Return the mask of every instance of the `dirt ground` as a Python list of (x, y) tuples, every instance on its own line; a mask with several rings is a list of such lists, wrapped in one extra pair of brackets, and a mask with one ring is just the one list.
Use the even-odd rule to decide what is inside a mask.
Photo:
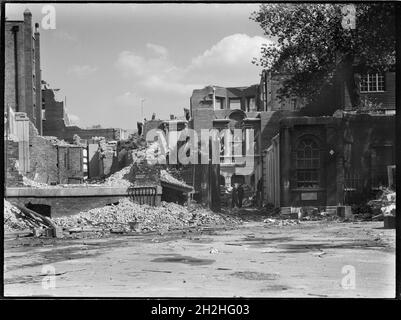
[(115, 296), (144, 297), (343, 297), (395, 297), (395, 230), (383, 229), (383, 222), (358, 222), (348, 223), (313, 221), (304, 221), (299, 224), (279, 227), (267, 225), (261, 221), (249, 221), (234, 229), (208, 228), (201, 230), (189, 230), (161, 235), (157, 234), (135, 235), (118, 235), (101, 239), (61, 239), (17, 238), (13, 235), (6, 235), (4, 245), (4, 295), (9, 296), (95, 296), (108, 297)]

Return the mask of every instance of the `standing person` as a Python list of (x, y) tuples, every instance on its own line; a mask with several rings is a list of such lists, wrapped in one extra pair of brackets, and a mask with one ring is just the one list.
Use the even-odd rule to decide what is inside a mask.
[(261, 208), (262, 206), (262, 202), (263, 186), (263, 180), (261, 179), (260, 178), (257, 184), (257, 204), (258, 208)]
[(238, 185), (239, 184), (235, 183), (232, 190), (232, 206), (233, 208), (238, 207)]
[(241, 208), (242, 208), (243, 199), (244, 195), (244, 190), (242, 185), (241, 183), (237, 189), (238, 197), (238, 207)]

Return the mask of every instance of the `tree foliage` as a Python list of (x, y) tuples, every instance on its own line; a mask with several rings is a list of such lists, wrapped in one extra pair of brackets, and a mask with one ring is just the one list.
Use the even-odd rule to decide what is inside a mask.
[(352, 75), (356, 72), (375, 71), (388, 71), (395, 63), (395, 44), (396, 40), (395, 21), (395, 6), (391, 3), (354, 3), (355, 13), (355, 29), (348, 29), (343, 27), (344, 19), (348, 19), (350, 13), (344, 14), (344, 4), (309, 4), (262, 4), (258, 11), (252, 13), (251, 19), (259, 24), (268, 38), (274, 40), (274, 44), (262, 46), (262, 58), (255, 63), (269, 70), (291, 75), (284, 83), (282, 94), (288, 96), (293, 94), (303, 97), (312, 97), (318, 95), (325, 84), (332, 84), (339, 72), (350, 71)]

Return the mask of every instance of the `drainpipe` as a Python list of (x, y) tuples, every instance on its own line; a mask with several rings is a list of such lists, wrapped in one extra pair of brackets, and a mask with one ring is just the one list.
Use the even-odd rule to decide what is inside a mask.
[(19, 26), (14, 26), (13, 25), (12, 30), (14, 37), (14, 58), (15, 78), (15, 94), (16, 112), (19, 112), (19, 92), (18, 73), (18, 53), (17, 49), (18, 49), (17, 37), (17, 33), (19, 30)]
[(61, 183), (60, 182), (60, 169), (59, 162), (60, 158), (59, 157), (59, 147), (60, 146), (56, 145), (57, 161), (57, 165), (56, 163), (57, 169), (57, 184)]
[(215, 92), (216, 90), (214, 86), (212, 87), (213, 91), (213, 108), (215, 111), (216, 107), (216, 96)]

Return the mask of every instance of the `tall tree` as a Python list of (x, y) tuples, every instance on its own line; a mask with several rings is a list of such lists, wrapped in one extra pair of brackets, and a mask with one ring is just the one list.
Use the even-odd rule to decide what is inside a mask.
[(284, 72), (291, 76), (284, 82), (281, 92), (282, 96), (295, 95), (308, 98), (312, 100), (317, 97), (323, 88), (328, 85), (335, 85), (340, 76), (344, 79), (354, 107), (358, 107), (360, 99), (358, 94), (356, 74), (369, 71), (385, 72), (395, 65), (395, 44), (396, 40), (395, 21), (395, 5), (391, 3), (321, 4), (308, 4), (262, 4), (258, 11), (252, 13), (250, 18), (259, 24), (267, 37), (275, 40), (274, 44), (262, 46), (262, 58), (254, 63), (274, 72)]

